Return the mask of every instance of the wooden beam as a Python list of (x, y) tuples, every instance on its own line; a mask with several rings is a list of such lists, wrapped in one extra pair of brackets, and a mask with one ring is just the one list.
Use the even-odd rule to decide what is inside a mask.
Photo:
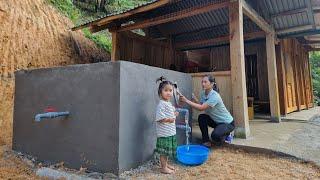
[(273, 19), (281, 16), (286, 16), (290, 15), (295, 14), (303, 13), (308, 11), (308, 8), (304, 7), (306, 8), (301, 8), (292, 10), (286, 11), (276, 14), (271, 15), (271, 19), (272, 17)]
[(113, 32), (112, 35), (112, 45), (111, 60), (112, 62), (116, 62), (115, 61), (120, 59), (120, 55), (119, 40), (119, 33), (115, 32)]
[(146, 43), (147, 43), (158, 46), (167, 48), (170, 47), (170, 44), (166, 42), (163, 42), (152, 39), (148, 37), (143, 36), (130, 31), (126, 31), (128, 32), (122, 32), (118, 34), (120, 34), (124, 33), (128, 37), (142, 41)]
[(265, 20), (244, 0), (240, 0), (238, 1), (242, 1), (243, 13), (247, 16), (254, 22), (264, 31), (268, 33), (272, 33), (272, 35), (275, 31), (273, 27), (269, 24), (268, 24), (266, 20)]
[(236, 128), (235, 131), (236, 136), (243, 138), (247, 138), (250, 134), (248, 113), (247, 94), (246, 84), (245, 65), (244, 47), (243, 26), (243, 14), (242, 5), (241, 1), (237, 1), (232, 3), (229, 7), (230, 38), (230, 53), (231, 71), (231, 75), (233, 103), (233, 114)]
[[(207, 39), (203, 40), (193, 41), (180, 42), (176, 44), (176, 48), (179, 49), (183, 49), (189, 47), (202, 46), (200, 45), (208, 46), (220, 43), (225, 43), (229, 42), (230, 38), (229, 35), (225, 35), (227, 36), (223, 36), (212, 39)], [(257, 31), (259, 32), (254, 32), (245, 34), (244, 37), (245, 40), (249, 40), (258, 38), (262, 38), (265, 37), (265, 32), (261, 31)]]
[(310, 40), (306, 40), (306, 42), (302, 44), (305, 45), (309, 45), (320, 44), (320, 40), (314, 40), (316, 41)]
[(289, 33), (302, 31), (309, 30), (313, 29), (313, 25), (305, 25), (301, 26), (297, 26), (285, 29), (277, 30), (276, 33), (279, 34), (285, 34)]
[(272, 121), (277, 122), (281, 122), (280, 108), (279, 99), (278, 83), (277, 70), (276, 58), (275, 43), (275, 38), (274, 34), (267, 34), (266, 39), (267, 64), (268, 74), (269, 95), (270, 102), (271, 120)]
[(72, 31), (74, 31), (88, 27), (92, 25), (102, 26), (107, 24), (115, 20), (126, 18), (135, 14), (140, 13), (146, 12), (160, 7), (170, 3), (170, 2), (174, 2), (174, 0), (161, 0), (144, 6), (138, 7), (129, 11), (124, 13), (106, 17), (101, 19), (96, 20), (82, 25), (72, 28)]
[(197, 15), (212, 11), (218, 9), (226, 7), (228, 7), (230, 3), (229, 0), (224, 0), (224, 1), (217, 3), (218, 2), (213, 2), (203, 5), (193, 7), (185, 9), (175, 12), (161, 16), (149, 19), (131, 24), (123, 26), (117, 30), (118, 32), (144, 28), (157, 25), (166, 23), (182, 19), (188, 17)]

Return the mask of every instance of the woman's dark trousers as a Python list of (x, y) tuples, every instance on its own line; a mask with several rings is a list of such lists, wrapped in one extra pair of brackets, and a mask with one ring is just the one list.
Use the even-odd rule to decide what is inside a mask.
[(198, 118), (199, 125), (202, 135), (202, 139), (203, 143), (208, 142), (209, 142), (208, 127), (209, 126), (213, 128), (215, 128), (214, 129), (211, 134), (211, 139), (215, 142), (219, 144), (220, 144), (224, 141), (226, 136), (230, 134), (234, 129), (235, 127), (233, 122), (229, 124), (224, 123), (220, 123), (218, 124), (213, 121), (209, 115), (204, 114), (200, 114)]

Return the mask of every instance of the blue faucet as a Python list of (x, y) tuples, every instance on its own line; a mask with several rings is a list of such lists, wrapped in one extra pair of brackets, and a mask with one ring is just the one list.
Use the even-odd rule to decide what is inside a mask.
[(40, 122), (42, 119), (43, 118), (54, 118), (62, 116), (68, 116), (70, 114), (67, 110), (66, 112), (49, 112), (40, 114), (36, 114), (35, 119), (36, 122)]

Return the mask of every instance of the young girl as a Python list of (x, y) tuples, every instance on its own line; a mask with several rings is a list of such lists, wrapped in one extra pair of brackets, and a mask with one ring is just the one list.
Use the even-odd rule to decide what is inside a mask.
[(173, 95), (173, 84), (169, 81), (167, 81), (162, 77), (156, 81), (161, 81), (158, 90), (158, 94), (160, 98), (159, 104), (158, 104), (156, 112), (156, 127), (157, 135), (156, 152), (160, 154), (160, 158), (161, 172), (163, 173), (170, 174), (174, 172), (174, 167), (168, 164), (168, 157), (175, 159), (176, 157), (176, 150), (177, 146), (176, 133), (175, 119), (178, 114), (173, 106), (170, 101)]

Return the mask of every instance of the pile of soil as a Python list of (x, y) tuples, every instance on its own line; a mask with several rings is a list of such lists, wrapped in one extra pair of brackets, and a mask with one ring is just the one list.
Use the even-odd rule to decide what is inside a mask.
[(108, 61), (111, 57), (104, 50), (97, 48), (93, 42), (85, 37), (81, 32), (71, 32), (70, 28), (74, 26), (72, 22), (61, 14), (44, 0), (5, 0), (0, 2), (0, 67), (0, 144), (11, 144), (12, 130), (13, 99), (14, 93), (14, 71), (24, 69), (29, 69), (46, 67), (63, 66), (73, 64), (87, 63), (103, 61)]
[(29, 163), (28, 165), (27, 161), (24, 161), (18, 156), (3, 146), (4, 147), (0, 147), (0, 179), (40, 179), (40, 178), (36, 176), (31, 164)]

